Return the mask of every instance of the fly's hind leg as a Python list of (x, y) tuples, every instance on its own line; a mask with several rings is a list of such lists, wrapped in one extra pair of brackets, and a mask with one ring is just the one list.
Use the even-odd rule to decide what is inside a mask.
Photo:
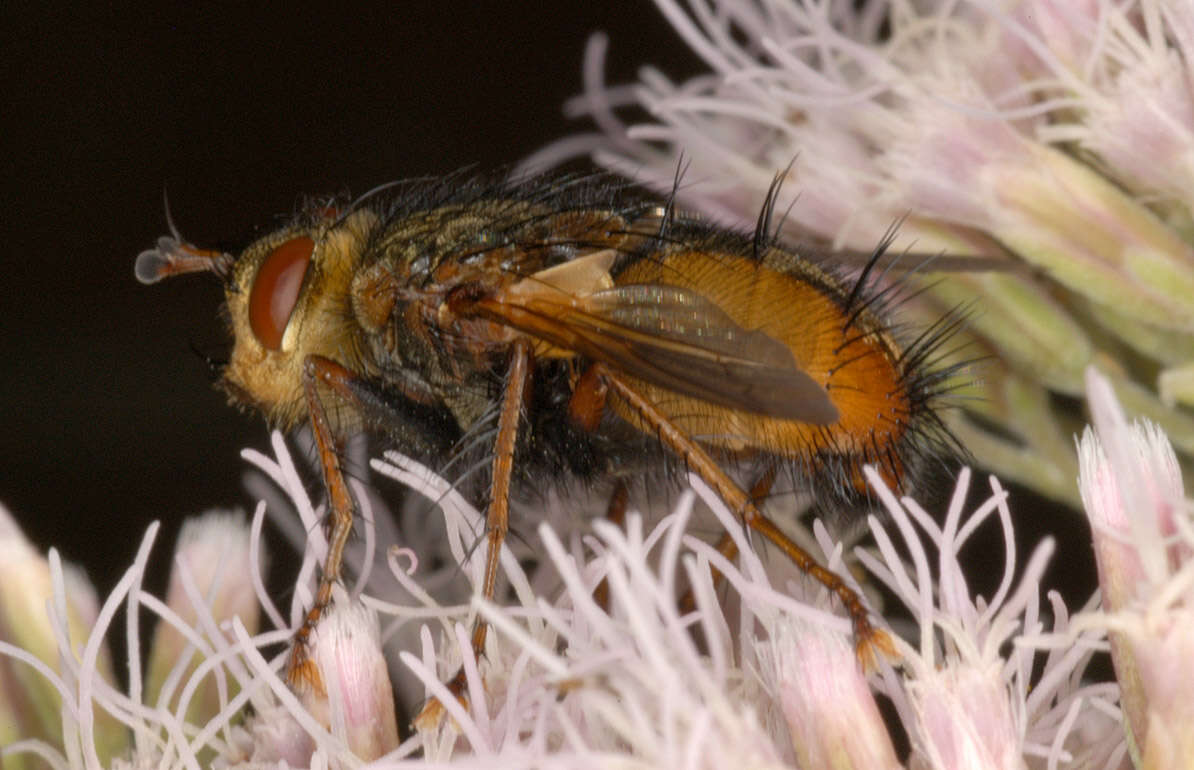
[(814, 557), (790, 539), (786, 534), (761, 512), (747, 493), (724, 472), (705, 450), (632, 386), (603, 364), (594, 364), (598, 377), (654, 430), (663, 444), (675, 453), (725, 501), (729, 508), (742, 516), (744, 524), (765, 537), (784, 552), (799, 569), (822, 584), (841, 601), (851, 618), (857, 654), (865, 668), (873, 667), (877, 662), (877, 655), (894, 656), (894, 645), (886, 632), (873, 626), (861, 597), (836, 573), (821, 566)]
[[(616, 527), (620, 528), (624, 525), (629, 493), (627, 486), (623, 481), (619, 480), (612, 491), (605, 515), (605, 519)], [(608, 612), (610, 599), (608, 578), (603, 578), (593, 592), (593, 599), (604, 612)]]
[[(749, 493), (750, 502), (757, 507), (769, 494), (776, 478), (776, 471), (775, 467), (770, 467), (756, 480)], [(730, 533), (726, 532), (719, 539), (715, 547), (728, 561), (732, 562), (737, 558), (738, 550), (736, 543)], [(678, 606), (681, 613), (685, 614), (695, 611), (696, 607), (694, 590), (690, 587), (681, 597)], [(719, 588), (724, 578), (721, 572), (715, 567), (710, 567), (711, 575), (715, 589)]]

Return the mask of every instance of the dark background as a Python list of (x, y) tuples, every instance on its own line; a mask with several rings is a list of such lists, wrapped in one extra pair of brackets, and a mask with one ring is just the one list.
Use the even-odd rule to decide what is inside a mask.
[(515, 162), (550, 141), (590, 126), (565, 120), (561, 104), (580, 90), (582, 50), (593, 31), (611, 34), (610, 78), (625, 82), (648, 60), (679, 76), (698, 67), (651, 3), (409, 1), (351, 5), (322, 13), (156, 6), (138, 11), (88, 11), (6, 3), (0, 13), (0, 114), (4, 191), (0, 215), (0, 258), (4, 267), (0, 362), (0, 497), (39, 548), (56, 545), (67, 559), (83, 563), (104, 594), (126, 569), (150, 520), (163, 520), (156, 561), (164, 564), (180, 520), (216, 505), (253, 505), (240, 483), (242, 446), (269, 447), (262, 418), (236, 412), (212, 386), (207, 364), (191, 347), (217, 355), (227, 350), (217, 312), (222, 292), (209, 276), (190, 276), (146, 288), (133, 279), (133, 258), (167, 230), (161, 193), (167, 188), (174, 220), (187, 239), (236, 250), (259, 228), (269, 228), (306, 194), (362, 192), (379, 183), (408, 176), (442, 173), (473, 164), (484, 170)]

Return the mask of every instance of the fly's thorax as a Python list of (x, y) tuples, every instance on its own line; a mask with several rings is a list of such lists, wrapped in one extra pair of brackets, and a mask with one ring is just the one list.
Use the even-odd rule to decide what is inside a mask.
[[(512, 333), (485, 321), (455, 318), (449, 310), (451, 290), (485, 272), (474, 269), (451, 277), (456, 279), (439, 284), (420, 267), (431, 262), (418, 254), (373, 252), (371, 263), (357, 270), (349, 291), (353, 315), (368, 357), (377, 367), (380, 381), (392, 390), (421, 404), (446, 407), (461, 430), (467, 430), (490, 409), (493, 383), (501, 381), (495, 370), (505, 359), (504, 353), (513, 337)], [(420, 268), (420, 274), (412, 275), (411, 266)], [(450, 272), (460, 266), (446, 265)]]
[(221, 383), (235, 404), (260, 409), (274, 425), (290, 429), (306, 416), (303, 388), (303, 364), (308, 355), (322, 355), (338, 361), (358, 372), (372, 369), (351, 309), (350, 290), (352, 277), (361, 260), (363, 248), (377, 219), (373, 213), (362, 209), (338, 222), (321, 221), (278, 231), (249, 246), (237, 260), (225, 298), (234, 345)]

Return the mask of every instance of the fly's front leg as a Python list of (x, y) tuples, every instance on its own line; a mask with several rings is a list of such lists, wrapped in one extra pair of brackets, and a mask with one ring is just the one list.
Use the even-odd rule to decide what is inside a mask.
[(329, 501), (329, 524), (328, 547), (314, 601), (295, 636), (287, 668), (287, 682), (296, 689), (309, 688), (320, 694), (326, 692), (319, 671), (309, 656), (310, 635), (331, 603), (333, 586), (341, 580), (344, 550), (351, 532), (354, 513), (354, 503), (345, 480), (327, 412), (318, 395), (318, 386), (322, 384), (343, 397), (354, 400), (356, 374), (330, 359), (312, 355), (305, 358), (303, 372), (304, 393)]
[[(480, 592), (485, 600), (491, 601), (495, 594), (501, 550), (509, 528), (509, 496), (518, 431), (524, 405), (530, 390), (532, 355), (531, 344), (524, 338), (513, 343), (499, 415), (492, 470), (491, 495), (486, 514), (487, 544), (485, 568)], [(475, 621), (471, 642), (472, 653), (478, 659), (483, 655), (489, 625), (479, 616)], [(433, 724), (441, 718), (443, 707), (437, 700), (431, 699), (415, 721), (416, 725)], [(462, 701), (467, 687), (463, 666), (446, 685), (453, 696)]]

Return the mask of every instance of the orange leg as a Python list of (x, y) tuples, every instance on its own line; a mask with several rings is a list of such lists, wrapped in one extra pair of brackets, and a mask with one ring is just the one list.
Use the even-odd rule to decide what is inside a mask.
[[(569, 416), (575, 426), (587, 432), (595, 431), (604, 415), (608, 393), (608, 386), (601, 377), (597, 367), (589, 367), (576, 382), (569, 404)], [(623, 524), (628, 501), (628, 489), (622, 481), (618, 481), (614, 489), (607, 507), (606, 519), (618, 526)], [(609, 590), (608, 581), (603, 579), (593, 592), (594, 599), (604, 612), (609, 610)]]
[[(485, 569), (482, 586), (482, 596), (487, 600), (492, 600), (495, 594), (501, 549), (508, 531), (509, 495), (518, 430), (523, 407), (530, 388), (532, 356), (530, 343), (525, 340), (518, 340), (513, 345), (499, 417), (492, 471), (491, 494), (486, 516), (487, 542)], [(480, 658), (484, 653), (488, 624), (481, 618), (476, 619), (470, 644), (475, 657)], [(432, 698), (415, 720), (416, 724), (432, 724), (440, 718), (442, 704)], [(463, 666), (447, 684), (449, 691), (462, 702), (467, 685)]]
[[(607, 507), (605, 518), (616, 526), (621, 527), (624, 523), (628, 500), (628, 489), (623, 481), (617, 481)], [(608, 612), (609, 608), (609, 589), (608, 580), (603, 578), (593, 592), (593, 599), (603, 611)]]
[(589, 367), (581, 376), (575, 385), (569, 404), (569, 416), (575, 425), (586, 432), (591, 432), (596, 430), (604, 413), (608, 392), (608, 386), (599, 375), (599, 370), (595, 367)]
[(607, 367), (596, 363), (600, 378), (656, 432), (662, 443), (674, 452), (718, 494), (730, 508), (741, 515), (746, 526), (760, 533), (785, 553), (799, 569), (819, 582), (839, 598), (852, 619), (857, 654), (867, 668), (876, 663), (876, 651), (889, 655), (894, 655), (894, 647), (886, 632), (873, 626), (860, 596), (835, 573), (821, 566), (814, 557), (790, 539), (769, 519), (762, 514), (752, 500), (698, 444), (671, 422), (669, 418), (636, 390)]
[[(756, 507), (769, 493), (776, 477), (776, 472), (774, 466), (765, 471), (752, 487), (749, 494), (750, 499)], [(729, 561), (736, 559), (738, 554), (737, 544), (728, 532), (722, 535), (716, 545), (716, 549)], [(677, 607), (683, 615), (695, 611), (695, 596), (691, 588), (682, 595)], [(724, 577), (716, 567), (711, 567), (711, 574), (716, 590), (719, 586)]]
[(354, 503), (344, 477), (327, 412), (318, 396), (318, 385), (322, 383), (341, 395), (350, 394), (350, 385), (357, 375), (333, 361), (319, 356), (308, 356), (304, 363), (303, 386), (313, 432), (329, 499), (329, 526), (328, 549), (313, 604), (295, 635), (287, 668), (286, 679), (296, 689), (310, 688), (322, 695), (325, 691), (319, 672), (309, 657), (310, 635), (331, 603), (333, 586), (341, 579), (344, 550), (351, 532), (354, 513)]

